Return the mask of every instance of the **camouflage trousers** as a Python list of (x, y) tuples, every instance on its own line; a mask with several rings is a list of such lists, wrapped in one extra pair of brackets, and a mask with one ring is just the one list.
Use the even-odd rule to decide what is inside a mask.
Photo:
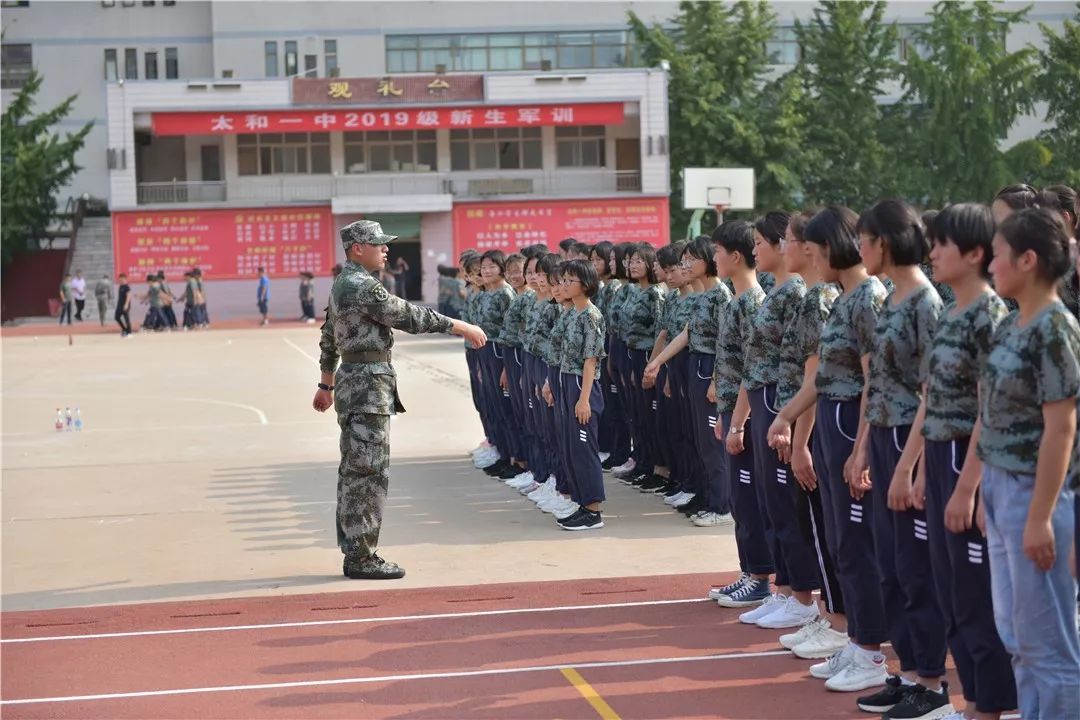
[(341, 463), (339, 467), (336, 520), (338, 545), (346, 556), (357, 558), (367, 557), (376, 553), (389, 481), (389, 440), (390, 416), (356, 412), (339, 413)]

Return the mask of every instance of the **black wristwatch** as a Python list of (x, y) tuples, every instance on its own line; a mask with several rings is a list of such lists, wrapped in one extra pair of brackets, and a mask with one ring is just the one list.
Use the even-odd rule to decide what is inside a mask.
[(321, 382), (317, 385), (320, 390), (327, 391), (333, 391), (335, 386), (329, 385)]

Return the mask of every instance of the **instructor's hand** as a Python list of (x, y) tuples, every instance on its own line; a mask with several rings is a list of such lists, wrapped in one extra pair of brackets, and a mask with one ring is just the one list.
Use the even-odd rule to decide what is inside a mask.
[(487, 342), (487, 337), (482, 328), (459, 320), (454, 320), (453, 323), (452, 333), (462, 337), (475, 349), (482, 348)]
[(319, 412), (324, 412), (333, 406), (333, 396), (332, 391), (317, 389), (312, 405), (315, 410)]

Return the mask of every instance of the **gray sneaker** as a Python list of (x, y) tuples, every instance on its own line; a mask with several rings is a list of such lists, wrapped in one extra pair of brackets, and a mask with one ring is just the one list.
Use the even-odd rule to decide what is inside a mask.
[(371, 556), (361, 558), (345, 556), (343, 563), (343, 574), (350, 579), (370, 579), (375, 580), (404, 578), (405, 570), (396, 564), (382, 559), (376, 554)]

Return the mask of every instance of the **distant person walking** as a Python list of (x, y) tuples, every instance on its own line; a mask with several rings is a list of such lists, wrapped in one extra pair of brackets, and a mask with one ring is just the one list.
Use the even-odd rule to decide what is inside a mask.
[(261, 325), (265, 326), (269, 324), (268, 315), (268, 305), (270, 294), (270, 280), (263, 267), (258, 268), (259, 277), (257, 291), (258, 308), (262, 318)]
[(309, 272), (300, 272), (300, 278), (299, 295), (302, 311), (302, 320), (309, 324), (315, 323), (315, 308), (314, 275)]
[(128, 284), (126, 274), (121, 273), (118, 279), (117, 302), (114, 316), (117, 323), (120, 325), (122, 337), (128, 337), (132, 332), (130, 317), (131, 295), (131, 289)]
[(100, 323), (103, 328), (106, 323), (106, 318), (108, 310), (108, 306), (113, 297), (113, 289), (111, 281), (106, 273), (95, 285), (94, 292), (98, 307)]
[(73, 301), (72, 278), (70, 274), (65, 274), (59, 289), (60, 309), (59, 324), (63, 324), (66, 316), (68, 325), (72, 325), (72, 309)]
[(176, 329), (178, 325), (176, 316), (173, 307), (175, 299), (167, 282), (164, 271), (158, 271), (157, 278), (161, 289), (162, 307), (162, 316), (167, 326), (171, 329)]
[(410, 267), (407, 261), (402, 257), (398, 257), (394, 265), (394, 270), (392, 271), (394, 278), (395, 287), (393, 292), (400, 298), (405, 299), (407, 292), (407, 281), (409, 277)]
[(206, 293), (204, 288), (202, 270), (197, 267), (191, 270), (196, 282), (196, 323), (199, 327), (206, 328), (210, 326), (206, 300)]
[(82, 270), (76, 270), (75, 276), (71, 281), (71, 288), (75, 305), (75, 319), (82, 321), (83, 319), (82, 314), (85, 307), (86, 297), (86, 281), (82, 274)]

